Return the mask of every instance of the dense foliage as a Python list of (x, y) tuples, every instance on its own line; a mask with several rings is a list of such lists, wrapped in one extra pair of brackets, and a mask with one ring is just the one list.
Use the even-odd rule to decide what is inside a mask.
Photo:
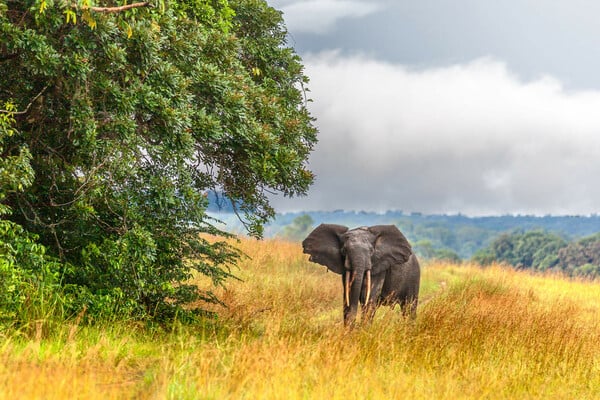
[(495, 261), (508, 263), (519, 268), (531, 268), (543, 271), (555, 266), (558, 262), (558, 250), (567, 245), (566, 241), (558, 235), (541, 231), (528, 231), (509, 234), (503, 234), (492, 242), (489, 247), (478, 252), (474, 255), (473, 259), (483, 264), (488, 264)]
[[(286, 44), (286, 32), (281, 15), (262, 0), (184, 0), (143, 3), (128, 9), (101, 10), (88, 1), (78, 3), (47, 0), (0, 0), (0, 99), (2, 123), (0, 178), (2, 275), (33, 273), (38, 281), (49, 270), (67, 292), (73, 312), (86, 308), (93, 316), (106, 313), (137, 318), (169, 317), (182, 310), (180, 305), (198, 300), (217, 301), (210, 291), (202, 292), (186, 282), (194, 271), (210, 276), (216, 285), (226, 279), (240, 253), (224, 242), (207, 240), (203, 233), (226, 236), (206, 214), (206, 191), (218, 189), (237, 204), (250, 234), (261, 236), (263, 224), (275, 214), (266, 196), (273, 191), (288, 196), (304, 194), (313, 178), (305, 163), (317, 136), (307, 109), (303, 84), (307, 83), (299, 57)], [(24, 295), (11, 287), (13, 299)], [(110, 1), (96, 6), (117, 6)]]
[(595, 234), (570, 243), (558, 251), (558, 260), (557, 267), (564, 271), (570, 275), (580, 275), (585, 276), (600, 277), (600, 234)]
[[(46, 256), (46, 249), (37, 242), (37, 237), (27, 232), (19, 225), (7, 219), (11, 212), (11, 208), (2, 202), (9, 194), (21, 192), (32, 184), (33, 176), (33, 171), (30, 165), (30, 155), (26, 147), (20, 147), (11, 154), (0, 158), (0, 218), (0, 277), (0, 324), (9, 323), (16, 319), (37, 319), (41, 315), (31, 315), (30, 310), (40, 310), (47, 307), (53, 307), (60, 298), (59, 272), (60, 265), (54, 258)], [(0, 152), (4, 152), (8, 140), (17, 133), (13, 127), (15, 121), (13, 117), (14, 104), (7, 102), (2, 105), (11, 112), (0, 114)], [(26, 307), (27, 303), (34, 307)], [(47, 310), (47, 314), (54, 310)]]
[(593, 277), (600, 276), (600, 235), (597, 234), (570, 242), (554, 234), (541, 231), (529, 231), (502, 235), (495, 240), (486, 248), (479, 251), (472, 258), (479, 263), (486, 264), (499, 261), (508, 263), (517, 267), (544, 271), (549, 269), (562, 272), (570, 276), (584, 276)]

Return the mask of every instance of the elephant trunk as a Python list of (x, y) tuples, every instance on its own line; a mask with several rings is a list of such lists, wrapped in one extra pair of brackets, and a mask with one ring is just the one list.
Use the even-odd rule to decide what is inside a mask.
[[(345, 296), (345, 304), (348, 308), (350, 305), (350, 292), (352, 284), (356, 276), (356, 272), (352, 271), (351, 273), (345, 272), (345, 286), (344, 290)], [(370, 297), (371, 291), (371, 271), (370, 269), (365, 272), (365, 282), (366, 290), (365, 303), (368, 303)], [(361, 290), (362, 292), (362, 287)]]
[[(345, 288), (346, 294), (344, 312), (344, 319), (345, 325), (352, 325), (356, 317), (359, 302), (361, 299), (361, 291), (364, 295), (363, 288), (363, 284), (367, 284), (369, 289), (371, 279), (369, 270), (357, 271), (351, 270), (353, 271), (347, 271), (345, 282)], [(370, 289), (366, 290), (370, 292)]]

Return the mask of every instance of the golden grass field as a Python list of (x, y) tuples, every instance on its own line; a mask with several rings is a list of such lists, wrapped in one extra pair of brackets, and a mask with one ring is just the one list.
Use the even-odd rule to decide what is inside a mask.
[[(299, 244), (245, 239), (238, 244), (248, 256), (235, 272), (243, 281), (229, 281), (226, 288), (217, 291), (229, 308), (217, 307), (219, 319), (194, 327), (176, 326), (170, 331), (147, 329), (132, 323), (97, 326), (63, 325), (53, 334), (30, 337), (13, 332), (0, 332), (0, 399), (436, 399), (600, 399), (600, 282), (573, 281), (557, 276), (537, 276), (497, 266), (482, 269), (476, 266), (422, 263), (421, 303), (415, 323), (404, 319), (398, 309), (380, 308), (372, 324), (345, 331), (342, 322), (341, 278), (306, 260)], [(201, 286), (207, 285), (205, 278), (197, 278)]]

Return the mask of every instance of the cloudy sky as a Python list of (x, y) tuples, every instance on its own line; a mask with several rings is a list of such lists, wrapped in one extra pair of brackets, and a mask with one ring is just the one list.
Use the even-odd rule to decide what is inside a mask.
[(289, 42), (301, 54), (310, 80), (311, 110), (320, 132), (319, 142), (309, 162), (317, 178), (308, 196), (296, 199), (274, 198), (277, 211), (342, 209), (377, 211), (392, 209), (430, 213), (461, 213), (469, 215), (525, 214), (587, 214), (600, 212), (600, 67), (600, 2), (589, 0), (506, 0), (501, 2), (476, 0), (372, 0), (269, 0), (270, 4), (283, 12), (290, 35)]

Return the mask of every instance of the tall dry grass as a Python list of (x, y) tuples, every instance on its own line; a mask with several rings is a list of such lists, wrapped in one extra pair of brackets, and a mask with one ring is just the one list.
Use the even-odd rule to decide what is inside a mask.
[[(398, 309), (380, 308), (373, 323), (350, 331), (343, 329), (341, 311), (341, 278), (306, 260), (298, 244), (273, 241), (242, 240), (239, 247), (251, 258), (245, 259), (237, 273), (242, 281), (231, 281), (218, 294), (229, 307), (216, 309), (219, 319), (196, 327), (174, 327), (171, 332), (153, 331), (131, 325), (103, 327), (80, 327), (75, 334), (70, 326), (55, 337), (26, 339), (7, 332), (0, 341), (0, 398), (55, 398), (290, 399), (400, 398), (433, 399), (487, 398), (492, 399), (537, 398), (592, 399), (600, 396), (600, 282), (571, 281), (557, 276), (536, 276), (496, 266), (484, 269), (471, 265), (426, 264), (423, 269), (422, 300), (415, 323), (404, 319)], [(201, 277), (196, 279), (201, 286), (209, 284)]]

